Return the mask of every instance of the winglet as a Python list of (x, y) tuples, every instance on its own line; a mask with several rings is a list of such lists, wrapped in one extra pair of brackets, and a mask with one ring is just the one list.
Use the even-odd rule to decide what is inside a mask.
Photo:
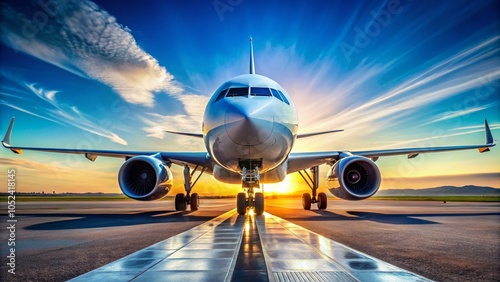
[(249, 73), (251, 74), (255, 74), (255, 68), (254, 57), (253, 48), (252, 37), (250, 37), (250, 64)]
[(485, 120), (484, 125), (485, 127), (485, 131), (486, 145), (490, 145), (488, 147), (478, 148), (479, 152), (481, 153), (490, 151), (489, 148), (489, 147), (497, 145), (496, 144), (496, 140), (494, 140), (490, 129), (488, 123), (486, 119)]
[(10, 142), (11, 134), (13, 126), (15, 119), (15, 117), (12, 117), (11, 121), (9, 125), (5, 135), (2, 141), (2, 145), (7, 148), (11, 147)]
[(497, 142), (493, 139), (493, 137), (491, 131), (488, 124), (487, 120), (485, 118), (485, 124), (484, 122), (485, 127), (486, 143), (487, 144), (493, 144)]
[(13, 118), (12, 118), (6, 133), (3, 140), (2, 139), (2, 144), (5, 148), (9, 148), (11, 151), (17, 154), (22, 154), (22, 150), (20, 149), (12, 148), (11, 143), (10, 145), (11, 134), (15, 118), (14, 116)]

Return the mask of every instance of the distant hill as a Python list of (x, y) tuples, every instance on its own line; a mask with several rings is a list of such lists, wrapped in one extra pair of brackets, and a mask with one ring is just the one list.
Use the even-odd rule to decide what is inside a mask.
[(414, 189), (397, 189), (379, 190), (375, 196), (474, 196), (480, 196), (484, 195), (493, 196), (500, 196), (500, 189), (498, 188), (486, 187), (470, 185), (460, 187), (452, 186), (443, 186), (434, 188)]

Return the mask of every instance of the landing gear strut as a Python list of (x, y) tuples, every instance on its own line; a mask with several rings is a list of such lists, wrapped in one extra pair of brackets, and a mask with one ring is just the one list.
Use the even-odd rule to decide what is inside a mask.
[(184, 169), (184, 187), (187, 194), (180, 193), (176, 195), (175, 200), (175, 207), (177, 211), (185, 211), (189, 204), (191, 211), (196, 211), (199, 207), (199, 197), (198, 193), (191, 194), (191, 191), (205, 170), (204, 166), (201, 171), (192, 184), (191, 180), (199, 166), (197, 165), (191, 173), (189, 166), (185, 164)]
[(325, 193), (321, 192), (317, 195), (317, 190), (319, 186), (319, 166), (315, 166), (310, 169), (310, 174), (305, 170), (299, 172), (299, 173), (306, 183), (312, 190), (312, 198), (310, 193), (304, 193), (302, 197), (302, 205), (305, 210), (311, 210), (311, 203), (317, 203), (318, 209), (323, 210), (327, 208), (327, 197)]
[(263, 214), (264, 210), (264, 198), (263, 193), (259, 192), (255, 193), (254, 190), (256, 188), (260, 188), (260, 177), (257, 165), (254, 169), (247, 170), (246, 167), (243, 167), (242, 172), (242, 188), (246, 189), (246, 193), (242, 192), (237, 194), (237, 210), (238, 214), (243, 215), (246, 213), (247, 209), (254, 209), (255, 214), (259, 215)]

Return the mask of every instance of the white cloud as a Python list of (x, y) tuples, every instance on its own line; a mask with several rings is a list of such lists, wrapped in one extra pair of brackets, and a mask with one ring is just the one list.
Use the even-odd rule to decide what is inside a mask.
[[(37, 30), (35, 36), (28, 36), (18, 23), (20, 19), (29, 19), (32, 12), (27, 8), (21, 12), (5, 4), (2, 9), (3, 24), (1, 25), (2, 41), (11, 47), (83, 77), (97, 80), (109, 86), (127, 102), (150, 107), (154, 105), (154, 96), (159, 93), (166, 93), (184, 105), (186, 115), (162, 116), (151, 116), (144, 130), (152, 137), (163, 138), (166, 121), (170, 130), (201, 130), (201, 115), (209, 97), (193, 94), (186, 94), (182, 85), (154, 58), (140, 47), (132, 35), (130, 29), (118, 23), (114, 17), (91, 1), (68, 0), (57, 4), (56, 16), (50, 15), (49, 20), (43, 28)], [(127, 144), (122, 138), (108, 131), (100, 130), (93, 130), (88, 121), (76, 108), (72, 107), (73, 114), (68, 111), (54, 112), (50, 114), (65, 118), (65, 122), (84, 130), (107, 138), (119, 144)], [(48, 91), (31, 85), (27, 85), (33, 93), (57, 108), (55, 99), (58, 91)], [(26, 111), (20, 104), (14, 107)], [(78, 121), (74, 120), (72, 116), (78, 116)]]
[[(3, 105), (23, 112), (44, 119), (60, 124), (73, 126), (87, 132), (100, 136), (118, 144), (127, 145), (127, 141), (126, 141), (108, 128), (106, 128), (94, 122), (88, 117), (80, 112), (76, 106), (68, 106), (60, 103), (56, 100), (55, 95), (58, 91), (45, 89), (35, 84), (23, 83), (17, 83), (24, 89), (22, 101), (11, 102), (0, 100)], [(33, 100), (29, 99), (30, 95), (35, 96), (41, 100)], [(25, 100), (34, 101), (34, 103), (29, 103)]]
[[(25, 11), (18, 11), (5, 4), (2, 8), (1, 38), (4, 43), (13, 48), (84, 77), (95, 79), (111, 87), (127, 102), (147, 106), (153, 106), (155, 92), (167, 92), (171, 94), (178, 94), (182, 89), (167, 70), (159, 65), (158, 61), (140, 47), (133, 37), (130, 30), (118, 23), (115, 18), (91, 1), (69, 0), (57, 3), (58, 10), (55, 16), (47, 15), (48, 19), (47, 24), (41, 28), (37, 28), (35, 34), (27, 33), (19, 23), (21, 19), (31, 19), (29, 8)], [(55, 93), (46, 97), (51, 99)]]
[[(478, 128), (484, 128), (484, 125), (474, 125), (470, 126), (465, 126), (454, 128), (451, 130), (457, 131), (462, 130), (466, 130)], [(496, 129), (500, 128), (500, 124), (489, 124), (490, 129)]]
[(168, 115), (163, 116), (155, 113), (149, 113), (147, 117), (142, 117), (142, 120), (149, 126), (142, 129), (148, 133), (148, 136), (163, 139), (165, 136), (166, 130), (187, 132), (192, 133), (201, 133), (201, 127), (205, 105), (206, 105), (210, 97), (192, 94), (184, 94), (186, 95), (179, 96), (179, 98), (185, 107), (186, 114)]
[[(410, 144), (416, 144), (416, 146), (418, 146), (423, 147), (421, 145), (423, 144), (427, 146), (429, 144), (424, 142), (425, 141), (430, 141), (428, 140), (436, 141), (431, 144), (438, 144), (442, 142), (437, 142), (436, 140), (442, 139), (446, 139), (450, 137), (466, 135), (468, 135), (480, 132), (484, 132), (484, 126), (481, 126), (481, 129), (470, 130), (462, 132), (453, 133), (447, 134), (442, 134), (435, 136), (428, 137), (416, 139), (399, 141), (391, 141), (389, 145), (379, 147), (380, 149), (387, 148), (391, 148), (403, 145)], [(500, 127), (497, 125), (493, 126), (490, 126), (490, 130), (493, 131), (499, 129), (500, 129)], [(469, 127), (462, 127), (462, 129), (465, 128), (471, 128)]]
[[(444, 58), (419, 73), (402, 81), (387, 91), (379, 90), (372, 90), (366, 85), (361, 85), (354, 90), (339, 94), (342, 99), (337, 99), (338, 90), (332, 89), (330, 95), (338, 105), (331, 105), (327, 100), (324, 104), (316, 103), (314, 107), (306, 112), (307, 122), (312, 124), (315, 130), (325, 130), (335, 128), (341, 128), (347, 131), (334, 136), (336, 143), (348, 142), (350, 149), (359, 145), (354, 140), (362, 141), (394, 125), (403, 123), (415, 118), (416, 114), (432, 105), (484, 86), (488, 83), (500, 80), (500, 69), (498, 69), (498, 44), (500, 37), (497, 36), (465, 48), (449, 58)], [(486, 105), (482, 105), (446, 116), (445, 119), (449, 119), (491, 107), (498, 103), (494, 102)], [(316, 146), (312, 145), (313, 149), (318, 149), (330, 142), (331, 136), (320, 136)], [(369, 96), (376, 96), (369, 100), (363, 100), (356, 97), (356, 91), (372, 91)], [(433, 116), (423, 117), (422, 124), (429, 120), (434, 123), (437, 117)], [(383, 71), (375, 72), (377, 75), (383, 75), (388, 66), (384, 66)], [(327, 116), (316, 114), (321, 112), (332, 113)], [(340, 110), (336, 113), (331, 112), (333, 106)], [(307, 101), (298, 105), (299, 109), (303, 104), (307, 105)], [(484, 97), (479, 97), (477, 102), (481, 102)], [(302, 124), (311, 130), (311, 126)], [(358, 68), (367, 68), (367, 66), (359, 66)], [(311, 97), (308, 93), (307, 98)]]
[(424, 125), (438, 122), (455, 118), (460, 117), (466, 116), (472, 113), (478, 112), (492, 107), (498, 105), (498, 102), (494, 102), (483, 106), (473, 107), (474, 108), (469, 108), (462, 110), (454, 111), (450, 112), (446, 112), (439, 116), (435, 117), (435, 119), (428, 122), (424, 124)]

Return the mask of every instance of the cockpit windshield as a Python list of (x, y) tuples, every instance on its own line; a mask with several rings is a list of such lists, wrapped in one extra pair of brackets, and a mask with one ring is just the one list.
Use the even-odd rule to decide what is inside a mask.
[(220, 91), (215, 101), (213, 102), (216, 102), (220, 100), (225, 97), (226, 93), (228, 89), (223, 89), (225, 90)]
[(242, 87), (240, 88), (230, 88), (226, 96), (227, 97), (245, 96), (248, 96), (248, 92), (249, 88), (247, 87)]
[(288, 105), (290, 105), (290, 104), (285, 95), (279, 90), (277, 90), (281, 97), (284, 102)]
[(219, 92), (214, 102), (216, 102), (226, 97), (247, 97), (250, 93), (250, 96), (269, 97), (274, 97), (279, 100), (289, 105), (291, 105), (283, 93), (279, 90), (271, 88), (265, 87), (232, 87), (234, 88), (225, 89)]
[(269, 88), (259, 87), (251, 87), (250, 94), (252, 96), (272, 96)]
[(271, 89), (272, 93), (274, 97), (281, 101), (283, 101), (283, 100), (277, 90), (273, 89)]

